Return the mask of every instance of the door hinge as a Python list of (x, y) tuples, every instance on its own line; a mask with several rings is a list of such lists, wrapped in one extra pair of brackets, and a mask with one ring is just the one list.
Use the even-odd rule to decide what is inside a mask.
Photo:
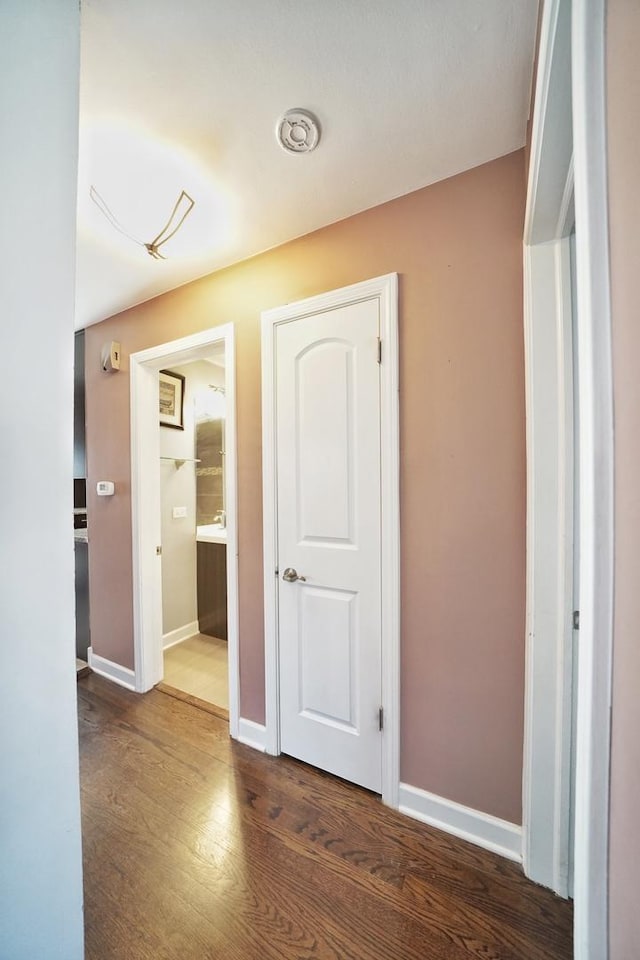
[(580, 630), (580, 611), (574, 609), (572, 618), (573, 628), (575, 630)]
[(378, 719), (379, 727), (379, 731), (383, 731), (384, 721), (384, 711), (382, 705), (379, 709)]
[(378, 337), (377, 340), (377, 360), (378, 364), (381, 364), (382, 360), (382, 342), (380, 337)]

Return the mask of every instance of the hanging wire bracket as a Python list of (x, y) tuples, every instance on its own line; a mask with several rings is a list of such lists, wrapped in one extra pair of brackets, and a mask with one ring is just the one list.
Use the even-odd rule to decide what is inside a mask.
[(143, 242), (129, 233), (111, 211), (104, 199), (92, 184), (90, 188), (90, 197), (105, 217), (116, 230), (135, 243), (144, 247), (153, 259), (168, 259), (158, 249), (175, 235), (195, 205), (195, 201), (182, 189), (166, 224), (153, 240), (147, 243)]

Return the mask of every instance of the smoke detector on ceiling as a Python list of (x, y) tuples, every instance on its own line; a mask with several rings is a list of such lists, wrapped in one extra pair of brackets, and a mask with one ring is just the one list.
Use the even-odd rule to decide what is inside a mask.
[(297, 154), (312, 152), (318, 144), (320, 137), (320, 127), (317, 119), (311, 112), (298, 108), (294, 108), (286, 112), (278, 122), (276, 130), (276, 134), (279, 144), (285, 151)]

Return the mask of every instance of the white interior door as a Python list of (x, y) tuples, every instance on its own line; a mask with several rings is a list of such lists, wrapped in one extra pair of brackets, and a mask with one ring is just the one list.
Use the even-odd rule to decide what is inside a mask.
[(281, 748), (284, 752), (379, 793), (381, 789), (381, 529), (379, 299), (370, 299), (277, 325), (276, 331), (276, 439), (280, 713)]

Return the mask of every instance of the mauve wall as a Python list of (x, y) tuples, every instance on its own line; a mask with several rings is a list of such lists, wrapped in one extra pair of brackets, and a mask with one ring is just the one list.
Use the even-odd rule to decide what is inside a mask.
[(640, 646), (639, 637), (640, 609), (639, 572), (640, 530), (640, 320), (639, 316), (640, 284), (638, 276), (640, 205), (638, 174), (640, 167), (640, 70), (637, 63), (640, 46), (640, 6), (636, 0), (610, 0), (608, 6), (607, 47), (609, 202), (610, 222), (615, 428), (615, 580), (610, 833), (610, 960), (629, 960), (640, 955), (640, 912), (637, 905), (640, 886), (640, 831), (637, 824), (640, 807)]
[[(241, 715), (264, 722), (264, 687), (261, 504), (260, 310), (390, 272), (400, 274), (401, 547), (402, 575), (402, 779), (413, 785), (520, 824), (523, 720), (525, 560), (525, 433), (522, 310), (522, 237), (525, 194), (523, 150), (365, 212), (188, 285), (87, 329), (86, 350), (92, 644), (95, 653), (133, 667), (132, 617), (128, 353), (218, 324), (235, 321), (237, 346)], [(122, 342), (123, 372), (108, 377), (99, 371), (100, 345), (112, 338)], [(117, 481), (118, 495), (98, 501), (93, 491), (99, 477)]]

